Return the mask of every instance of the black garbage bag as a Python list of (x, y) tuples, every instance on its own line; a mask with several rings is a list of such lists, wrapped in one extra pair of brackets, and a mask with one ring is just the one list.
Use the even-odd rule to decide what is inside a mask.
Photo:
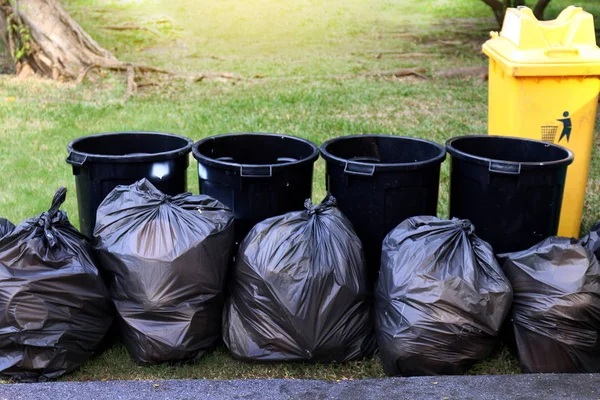
[(4, 218), (0, 218), (0, 238), (10, 233), (16, 227), (10, 221)]
[(534, 373), (600, 373), (600, 266), (593, 252), (574, 239), (558, 237), (550, 237), (532, 248), (520, 252), (498, 255), (503, 262), (503, 268), (513, 287), (514, 297), (510, 320), (514, 337), (509, 340), (515, 344), (523, 372)]
[(461, 374), (474, 363), (489, 356), (495, 347), (502, 324), (509, 310), (512, 297), (511, 288), (499, 265), (489, 244), (475, 236), (473, 226), (469, 221), (456, 219), (444, 220), (428, 216), (408, 218), (388, 234), (383, 242), (381, 267), (376, 292), (376, 327), (378, 344), (385, 372), (389, 375), (412, 376), (416, 375)]
[(580, 243), (585, 247), (594, 253), (597, 259), (600, 260), (600, 221), (597, 221), (592, 227), (588, 235), (581, 239)]
[(229, 298), (225, 309), (224, 340), (234, 357), (245, 360), (266, 361), (282, 361), (301, 360), (313, 362), (341, 362), (371, 356), (376, 349), (371, 313), (372, 300), (367, 286), (366, 267), (361, 243), (348, 220), (339, 210), (333, 197), (329, 196), (319, 205), (315, 206), (307, 199), (305, 211), (292, 212), (264, 220), (254, 227), (241, 244), (235, 264)]
[(200, 357), (220, 341), (221, 333), (225, 280), (233, 242), (233, 213), (221, 203), (208, 196), (186, 193), (171, 197), (162, 193), (148, 181), (144, 179), (130, 186), (117, 186), (99, 206), (94, 234), (101, 265), (111, 274), (110, 293), (119, 316), (121, 339), (136, 362), (140, 364), (152, 364), (170, 361), (191, 361)]
[[(98, 347), (112, 322), (113, 310), (108, 294), (94, 262), (91, 243), (69, 223), (66, 213), (58, 209), (66, 197), (66, 189), (62, 188), (56, 193), (49, 211), (31, 219), (26, 220), (0, 238), (0, 374), (16, 380), (29, 381), (44, 380), (57, 377), (80, 367)], [(12, 226), (0, 221), (0, 226)]]

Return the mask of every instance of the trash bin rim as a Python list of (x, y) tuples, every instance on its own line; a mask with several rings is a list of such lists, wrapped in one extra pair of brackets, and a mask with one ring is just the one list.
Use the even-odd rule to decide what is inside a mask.
[[(153, 161), (162, 161), (171, 159), (191, 153), (190, 152), (193, 144), (193, 140), (184, 136), (165, 132), (145, 131), (119, 131), (115, 132), (107, 132), (89, 135), (72, 140), (67, 146), (68, 154), (66, 162), (72, 165), (80, 166), (89, 162), (102, 163), (137, 163)], [(106, 155), (94, 153), (89, 153), (73, 149), (74, 146), (87, 139), (94, 138), (124, 135), (130, 134), (137, 134), (163, 136), (184, 140), (187, 144), (180, 148), (173, 150), (136, 156), (126, 155)], [(71, 155), (82, 157), (82, 161), (76, 162), (70, 159)]]
[[(347, 135), (334, 138), (328, 140), (321, 145), (320, 150), (322, 157), (328, 162), (333, 162), (340, 166), (346, 166), (348, 162), (359, 165), (373, 167), (373, 172), (378, 171), (391, 170), (409, 170), (438, 165), (442, 163), (446, 157), (446, 150), (444, 146), (432, 141), (420, 138), (405, 136), (378, 134), (359, 134), (357, 135)], [(327, 150), (327, 146), (339, 141), (356, 138), (395, 138), (428, 144), (438, 149), (441, 153), (430, 159), (422, 161), (403, 163), (371, 163), (360, 161), (355, 161), (342, 158), (334, 155)]]
[[(489, 166), (491, 161), (492, 163), (513, 166), (518, 166), (521, 170), (526, 169), (556, 168), (570, 165), (574, 159), (574, 153), (566, 147), (537, 140), (512, 136), (488, 135), (465, 135), (451, 138), (446, 141), (446, 148), (449, 154), (454, 158), (481, 165)], [(523, 162), (494, 159), (479, 156), (467, 153), (456, 149), (453, 145), (456, 141), (464, 139), (480, 139), (482, 138), (489, 138), (492, 140), (505, 139), (535, 143), (547, 147), (553, 147), (566, 153), (566, 157), (558, 160), (542, 162)]]
[[(319, 147), (314, 143), (306, 139), (290, 135), (276, 133), (258, 132), (234, 132), (209, 136), (196, 142), (192, 147), (192, 155), (198, 162), (211, 167), (226, 168), (236, 169), (242, 167), (264, 167), (268, 165), (273, 170), (306, 163), (314, 163), (319, 156)], [(303, 143), (311, 146), (313, 150), (311, 154), (298, 160), (275, 164), (254, 164), (238, 163), (218, 160), (207, 156), (201, 153), (198, 149), (204, 143), (222, 138), (231, 137), (237, 137), (235, 136), (278, 137), (284, 139), (288, 139)]]

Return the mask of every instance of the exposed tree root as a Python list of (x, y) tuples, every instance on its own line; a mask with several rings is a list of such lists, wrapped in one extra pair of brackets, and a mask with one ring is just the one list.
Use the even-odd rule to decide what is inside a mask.
[[(127, 99), (135, 94), (139, 87), (136, 81), (136, 74), (162, 74), (173, 78), (189, 80), (195, 82), (215, 79), (242, 80), (243, 78), (230, 73), (220, 72), (210, 72), (192, 76), (184, 75), (160, 68), (119, 61), (114, 55), (94, 41), (68, 13), (63, 9), (58, 0), (0, 0), (0, 40), (6, 42), (14, 60), (17, 77), (23, 78), (35, 75), (56, 80), (73, 80), (79, 85), (93, 69), (99, 69), (116, 71), (125, 73), (127, 78)], [(105, 29), (121, 31), (132, 30), (147, 30), (159, 34), (158, 30), (134, 25), (121, 25), (119, 26), (104, 26)], [(19, 28), (7, 29), (10, 26)]]
[(198, 75), (185, 75), (176, 73), (172, 71), (144, 65), (120, 62), (108, 62), (100, 64), (98, 63), (87, 66), (79, 75), (76, 80), (76, 84), (81, 84), (91, 71), (95, 69), (101, 69), (122, 72), (126, 72), (127, 76), (127, 80), (126, 99), (128, 99), (137, 92), (138, 88), (150, 86), (162, 86), (160, 83), (150, 80), (145, 81), (141, 83), (136, 82), (136, 74), (155, 73), (165, 75), (172, 78), (188, 80), (194, 82), (199, 82), (207, 80), (217, 80), (222, 79), (236, 81), (244, 80), (245, 78), (231, 73), (223, 72), (215, 72), (205, 73)]
[(436, 77), (448, 78), (463, 77), (468, 77), (470, 76), (479, 77), (484, 80), (488, 77), (488, 67), (464, 67), (462, 68), (456, 68), (438, 71), (437, 71), (432, 74)]
[(224, 72), (215, 72), (205, 73), (198, 75), (186, 75), (180, 74), (167, 70), (150, 66), (129, 63), (121, 62), (109, 62), (105, 63), (98, 63), (87, 66), (76, 79), (76, 83), (81, 84), (91, 70), (98, 69), (103, 69), (115, 71), (126, 71), (130, 75), (130, 69), (134, 73), (154, 73), (167, 75), (175, 78), (186, 79), (190, 80), (194, 82), (199, 82), (205, 80), (219, 79), (244, 80), (244, 78), (235, 74)]
[(116, 58), (110, 52), (98, 45), (69, 15), (62, 7), (57, 0), (0, 0), (0, 17), (4, 18), (13, 29), (8, 29), (8, 40), (11, 53), (15, 60), (17, 76), (25, 77), (33, 74), (54, 79), (75, 79), (81, 70), (87, 65), (106, 62), (117, 62)]

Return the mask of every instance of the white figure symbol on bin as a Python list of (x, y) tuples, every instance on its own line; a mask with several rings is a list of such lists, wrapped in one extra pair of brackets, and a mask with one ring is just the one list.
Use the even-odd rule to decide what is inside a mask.
[(167, 176), (170, 174), (170, 170), (169, 165), (167, 162), (162, 162), (160, 163), (154, 163), (152, 166), (151, 172), (151, 176), (158, 179), (163, 179), (163, 177)]
[(569, 142), (572, 129), (572, 122), (568, 111), (563, 112), (563, 119), (558, 119), (558, 121), (563, 123), (563, 129), (561, 135), (559, 139), (559, 143), (565, 136), (568, 143)]

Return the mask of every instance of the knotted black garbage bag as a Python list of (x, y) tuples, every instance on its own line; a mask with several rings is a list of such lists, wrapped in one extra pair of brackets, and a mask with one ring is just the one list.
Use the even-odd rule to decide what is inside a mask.
[(98, 347), (111, 324), (113, 317), (113, 309), (106, 289), (95, 265), (90, 244), (69, 222), (66, 213), (58, 209), (66, 197), (66, 189), (62, 188), (56, 193), (49, 211), (21, 223), (15, 228), (5, 220), (0, 221), (0, 372), (3, 376), (26, 381), (44, 380), (57, 377), (81, 366)]
[(111, 276), (110, 293), (119, 316), (122, 341), (136, 362), (150, 364), (171, 361), (189, 361), (200, 357), (220, 340), (221, 333), (225, 280), (233, 242), (233, 214), (226, 206), (211, 197), (186, 193), (171, 197), (162, 193), (148, 181), (144, 179), (130, 186), (117, 186), (99, 206), (94, 234), (101, 264)]
[(376, 291), (376, 325), (378, 344), (385, 372), (389, 375), (415, 375), (460, 374), (477, 361), (488, 357), (494, 349), (500, 329), (511, 304), (512, 292), (509, 284), (494, 256), (494, 252), (489, 244), (475, 236), (473, 226), (469, 221), (456, 219), (444, 220), (427, 216), (408, 218), (388, 234), (383, 243), (381, 268)]
[(594, 253), (595, 257), (600, 260), (600, 221), (597, 221), (592, 227), (588, 235), (581, 239), (580, 243), (585, 247)]
[(10, 221), (4, 218), (0, 218), (0, 238), (1, 238), (11, 232), (15, 227)]
[(499, 255), (503, 261), (503, 268), (514, 290), (514, 299), (511, 314), (512, 333), (522, 370), (531, 373), (600, 373), (600, 266), (593, 252), (599, 234), (594, 231), (580, 242), (574, 239), (559, 237), (550, 237), (525, 251)]
[(224, 341), (234, 356), (239, 359), (265, 361), (302, 360), (316, 362), (342, 362), (372, 355), (375, 349), (371, 311), (371, 297), (368, 293), (365, 262), (361, 243), (348, 220), (335, 206), (335, 199), (329, 195), (320, 205), (314, 206), (307, 199), (305, 211), (292, 212), (265, 220), (256, 225), (242, 242), (236, 260), (224, 324)]

